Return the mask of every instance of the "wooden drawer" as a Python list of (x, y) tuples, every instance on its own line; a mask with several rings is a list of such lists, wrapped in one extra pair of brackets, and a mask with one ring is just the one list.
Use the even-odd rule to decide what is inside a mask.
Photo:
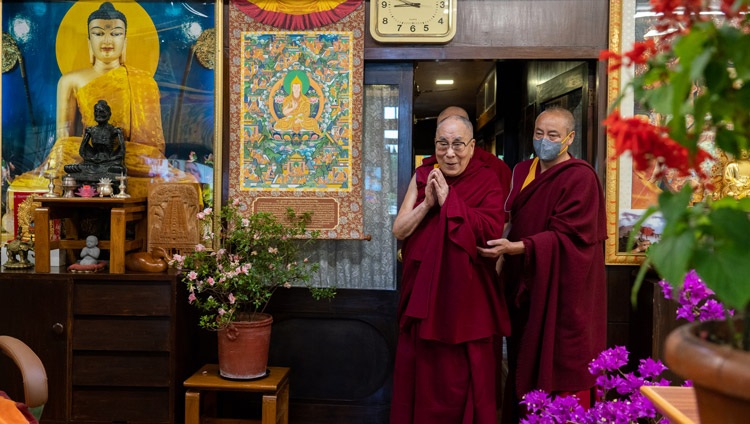
[(151, 423), (168, 422), (170, 418), (170, 403), (169, 390), (165, 389), (151, 390), (121, 390), (81, 389), (74, 388), (72, 395), (72, 419), (80, 421), (121, 422), (144, 422)]
[(73, 293), (73, 315), (84, 315), (169, 316), (171, 312), (172, 289), (170, 284), (162, 282), (139, 282), (115, 283), (103, 281), (95, 282), (75, 283)]
[(114, 351), (170, 351), (170, 323), (168, 318), (101, 318), (75, 317), (73, 324), (72, 332), (73, 350)]
[(169, 358), (167, 354), (147, 355), (139, 355), (132, 352), (126, 356), (115, 354), (81, 353), (76, 353), (73, 358), (72, 380), (75, 386), (105, 386), (128, 387), (168, 387), (170, 382), (169, 369)]

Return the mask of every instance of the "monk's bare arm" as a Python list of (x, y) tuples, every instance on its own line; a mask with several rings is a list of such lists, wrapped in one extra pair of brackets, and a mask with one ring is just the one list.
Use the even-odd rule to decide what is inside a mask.
[(434, 202), (434, 198), (427, 189), (425, 201), (414, 207), (417, 197), (418, 191), (416, 183), (416, 174), (412, 178), (398, 214), (394, 222), (392, 231), (394, 235), (398, 240), (402, 240), (412, 234), (424, 218)]

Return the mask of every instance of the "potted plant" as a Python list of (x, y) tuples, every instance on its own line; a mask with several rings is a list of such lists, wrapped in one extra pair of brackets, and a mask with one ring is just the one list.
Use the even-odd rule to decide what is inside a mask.
[[(668, 169), (683, 176), (692, 176), (697, 183), (692, 186), (687, 184), (677, 193), (665, 191), (659, 195), (658, 204), (647, 211), (634, 230), (651, 215), (658, 212), (665, 220), (660, 242), (650, 246), (636, 282), (636, 291), (647, 269), (653, 267), (660, 276), (678, 286), (692, 268), (722, 302), (742, 312), (739, 320), (727, 318), (721, 324), (692, 324), (671, 334), (667, 340), (665, 361), (670, 368), (683, 377), (693, 380), (696, 390), (700, 415), (716, 410), (738, 414), (736, 404), (749, 408), (750, 399), (750, 325), (742, 325), (741, 317), (750, 314), (750, 218), (750, 200), (744, 198), (750, 191), (750, 178), (747, 155), (750, 144), (750, 83), (750, 24), (747, 13), (750, 0), (651, 0), (651, 6), (658, 19), (654, 32), (656, 36), (634, 45), (632, 50), (621, 55), (606, 51), (601, 57), (610, 61), (610, 72), (624, 66), (639, 66), (643, 70), (628, 83), (637, 101), (656, 118), (652, 122), (620, 116), (616, 105), (604, 123), (615, 141), (617, 156), (627, 151), (632, 155), (634, 168), (644, 170), (655, 162), (662, 173)], [(705, 160), (712, 158), (702, 147), (710, 138), (729, 164), (723, 173), (718, 176), (707, 170)], [(732, 407), (710, 408), (704, 398), (716, 398), (720, 393), (730, 395)], [(728, 422), (725, 417), (701, 417), (706, 422)], [(694, 365), (688, 360), (704, 358), (710, 353), (716, 356)], [(723, 337), (712, 330), (721, 325)], [(722, 163), (719, 157), (713, 157), (717, 163)]]
[[(662, 423), (667, 421), (658, 414), (654, 405), (641, 391), (642, 386), (665, 386), (672, 385), (670, 381), (662, 377), (662, 373), (667, 369), (661, 361), (650, 358), (640, 359), (637, 367), (630, 372), (629, 354), (624, 346), (615, 346), (600, 353), (589, 365), (589, 372), (596, 377), (597, 402), (589, 410), (584, 410), (573, 396), (553, 396), (541, 390), (535, 390), (525, 395), (520, 403), (527, 409), (528, 415), (521, 420), (521, 424), (545, 423), (552, 424), (616, 423)], [(693, 322), (704, 322), (722, 318), (726, 312), (724, 305), (712, 298), (713, 293), (692, 269), (686, 276), (679, 291), (675, 292), (670, 284), (663, 280), (659, 282), (664, 297), (679, 304), (676, 314), (677, 318)]]
[[(198, 213), (197, 218), (203, 229), (203, 241), (191, 252), (184, 255), (174, 255), (171, 264), (182, 271), (189, 295), (188, 302), (200, 310), (199, 327), (218, 331), (219, 367), (221, 375), (228, 378), (249, 379), (265, 376), (272, 317), (264, 312), (275, 291), (280, 288), (288, 288), (300, 284), (308, 286), (315, 299), (335, 297), (335, 287), (314, 287), (310, 280), (319, 265), (299, 256), (303, 245), (316, 238), (318, 233), (305, 229), (310, 220), (309, 212), (298, 216), (292, 209), (288, 210), (285, 222), (280, 222), (270, 213), (248, 213), (245, 206), (236, 200), (216, 212), (210, 207)], [(258, 345), (244, 337), (246, 333), (257, 333)], [(237, 355), (239, 362), (235, 364), (231, 360)], [(249, 362), (257, 357), (258, 363)]]

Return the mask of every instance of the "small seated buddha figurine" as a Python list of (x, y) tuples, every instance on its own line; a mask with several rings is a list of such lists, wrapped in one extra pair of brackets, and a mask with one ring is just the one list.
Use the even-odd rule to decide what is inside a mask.
[(86, 246), (82, 250), (80, 254), (81, 260), (78, 262), (82, 265), (96, 265), (98, 262), (98, 258), (100, 254), (100, 249), (98, 246), (98, 238), (93, 235), (89, 235), (86, 239)]
[(125, 143), (122, 130), (110, 124), (111, 109), (105, 100), (99, 100), (94, 107), (94, 115), (97, 125), (85, 128), (79, 151), (83, 162), (64, 166), (65, 172), (75, 177), (77, 181), (95, 184), (102, 178), (114, 179), (120, 175), (127, 174), (124, 163), (125, 153)]
[(746, 150), (742, 150), (739, 157), (729, 162), (724, 168), (722, 186), (722, 192), (723, 196), (728, 196), (740, 199), (750, 196), (750, 151)]

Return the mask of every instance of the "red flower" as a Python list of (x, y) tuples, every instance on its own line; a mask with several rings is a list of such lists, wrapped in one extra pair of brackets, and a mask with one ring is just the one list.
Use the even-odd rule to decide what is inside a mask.
[(747, 13), (748, 9), (748, 4), (743, 4), (736, 10), (734, 10), (734, 5), (737, 0), (722, 0), (720, 8), (721, 10), (729, 19), (739, 17)]
[(615, 139), (615, 157), (618, 157), (627, 151), (632, 155), (635, 170), (646, 171), (655, 161), (662, 172), (668, 168), (676, 170), (682, 176), (690, 176), (695, 171), (703, 180), (708, 177), (699, 166), (703, 161), (713, 158), (700, 148), (694, 156), (689, 155), (689, 149), (670, 138), (666, 127), (656, 126), (641, 118), (633, 117), (623, 118), (616, 109), (602, 122), (607, 128), (607, 133)]
[(622, 62), (623, 56), (615, 52), (608, 50), (604, 50), (600, 52), (599, 59), (601, 61), (610, 60), (611, 62), (608, 67), (608, 72), (616, 71), (621, 68), (623, 64)]

